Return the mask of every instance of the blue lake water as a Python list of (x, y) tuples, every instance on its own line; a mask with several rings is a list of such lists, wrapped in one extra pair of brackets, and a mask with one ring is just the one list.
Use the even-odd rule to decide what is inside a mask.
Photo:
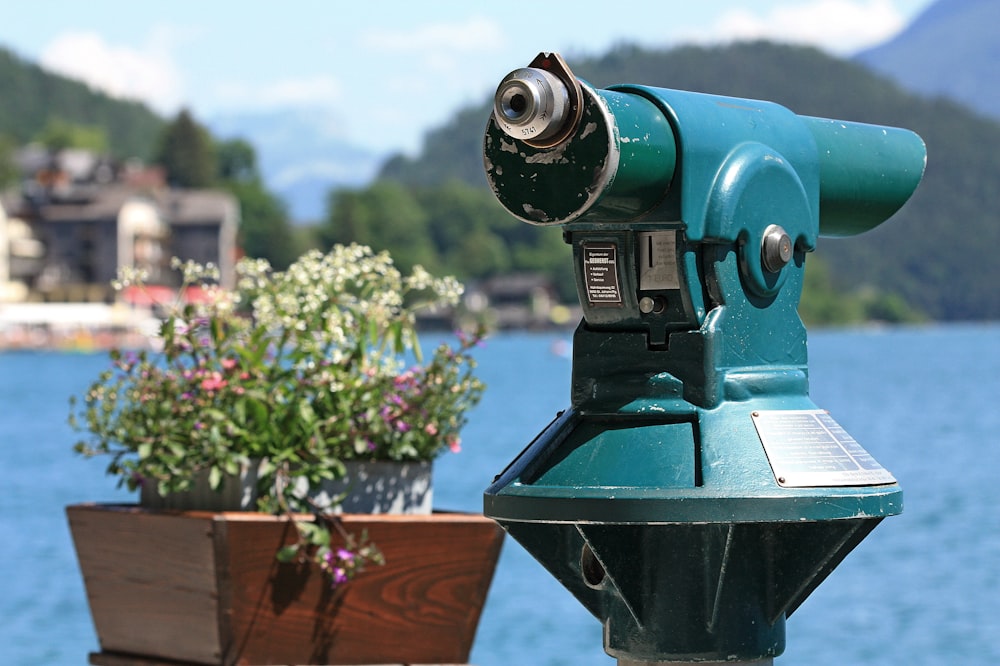
[[(787, 621), (788, 649), (775, 663), (785, 666), (990, 664), (1000, 660), (1000, 324), (813, 332), (809, 342), (812, 397), (897, 477), (904, 490), (905, 512), (882, 523)], [(103, 461), (81, 460), (70, 451), (74, 436), (66, 424), (68, 396), (81, 390), (107, 363), (104, 355), (0, 352), (0, 511), (0, 663), (15, 666), (81, 666), (98, 647), (64, 514), (65, 505), (85, 501), (132, 501), (103, 474)], [(464, 452), (440, 459), (435, 469), (435, 503), (438, 508), (479, 511), (483, 488), (569, 400), (570, 360), (554, 352), (565, 336), (515, 334), (493, 337), (479, 353), (480, 373), (489, 387), (464, 434)], [(600, 624), (514, 542), (507, 539), (471, 658), (479, 666), (507, 666), (513, 663), (546, 666), (613, 666), (616, 661), (603, 653)]]

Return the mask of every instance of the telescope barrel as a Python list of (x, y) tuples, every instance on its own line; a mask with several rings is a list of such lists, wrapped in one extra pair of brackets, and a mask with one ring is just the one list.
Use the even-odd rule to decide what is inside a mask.
[[(599, 91), (581, 82), (582, 112), (574, 114), (566, 83), (550, 72), (534, 67), (516, 69), (502, 81), (495, 96), (493, 122), (487, 131), (484, 152), (488, 181), (502, 204), (517, 217), (532, 224), (549, 225), (573, 222), (617, 223), (661, 221), (649, 217), (669, 194), (678, 161), (683, 160), (685, 116), (672, 105), (702, 106), (716, 118), (721, 133), (729, 132), (746, 108), (722, 109), (725, 98), (655, 88), (626, 86)], [(764, 118), (791, 116), (814, 138), (816, 153), (809, 158), (819, 166), (819, 234), (827, 236), (849, 236), (869, 230), (892, 216), (909, 198), (921, 180), (926, 161), (926, 150), (919, 136), (905, 129), (794, 115), (784, 109), (782, 115), (760, 115)], [(747, 105), (780, 109), (778, 105), (746, 100)], [(704, 114), (698, 114), (699, 136), (705, 131)]]

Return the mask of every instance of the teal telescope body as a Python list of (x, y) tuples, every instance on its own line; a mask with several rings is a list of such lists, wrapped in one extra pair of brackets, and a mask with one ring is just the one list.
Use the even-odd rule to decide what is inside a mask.
[(604, 649), (622, 665), (689, 663), (768, 663), (785, 649), (785, 619), (883, 518), (902, 511), (902, 491), (892, 476), (809, 397), (805, 330), (797, 313), (806, 258), (821, 236), (849, 236), (871, 229), (890, 217), (906, 202), (922, 178), (927, 153), (919, 136), (906, 130), (800, 116), (774, 103), (631, 85), (598, 90), (575, 78), (558, 54), (542, 54), (501, 81), (483, 143), (487, 178), (500, 203), (520, 220), (537, 225), (558, 225), (571, 246), (583, 318), (574, 335), (570, 403), (487, 488), (483, 507), (604, 624)]

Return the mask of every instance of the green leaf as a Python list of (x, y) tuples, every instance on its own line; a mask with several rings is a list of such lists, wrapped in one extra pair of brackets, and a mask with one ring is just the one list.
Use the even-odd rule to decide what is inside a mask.
[(226, 474), (233, 476), (236, 476), (240, 474), (240, 462), (237, 460), (232, 458), (225, 461), (224, 465)]
[(299, 544), (292, 544), (283, 547), (278, 550), (276, 554), (276, 559), (282, 563), (291, 563), (296, 559), (299, 553)]
[(213, 490), (217, 490), (221, 486), (223, 474), (221, 470), (217, 467), (213, 466), (209, 472), (209, 482), (210, 486)]

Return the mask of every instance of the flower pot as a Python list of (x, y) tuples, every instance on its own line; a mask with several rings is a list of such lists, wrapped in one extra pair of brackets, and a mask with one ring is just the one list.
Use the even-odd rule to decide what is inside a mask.
[[(346, 461), (346, 473), (343, 478), (325, 482), (315, 489), (310, 489), (306, 479), (292, 479), (296, 494), (310, 497), (318, 506), (331, 508), (334, 513), (407, 514), (430, 514), (432, 510), (433, 487), (431, 462), (361, 461)], [(226, 474), (221, 489), (211, 489), (207, 470), (198, 474), (191, 490), (160, 496), (152, 484), (142, 485), (140, 493), (140, 507), (151, 509), (200, 510), (215, 511), (251, 511), (255, 509), (258, 496), (258, 465), (250, 465), (238, 476)]]
[(165, 496), (159, 494), (154, 484), (141, 484), (139, 502), (143, 508), (154, 509), (195, 510), (214, 511), (251, 511), (256, 509), (257, 498), (258, 465), (252, 464), (243, 469), (239, 475), (225, 475), (222, 486), (217, 490), (211, 488), (208, 470), (203, 470), (196, 475), (191, 490), (171, 493)]
[(367, 532), (385, 554), (387, 565), (370, 569), (352, 581), (333, 590), (316, 566), (277, 563), (274, 555), (281, 546), (295, 542), (295, 530), (288, 519), (250, 512), (222, 513), (145, 510), (131, 505), (73, 505), (66, 509), (101, 650), (90, 663), (114, 665), (174, 662), (211, 665), (320, 664), (466, 664), (504, 535), (494, 522), (476, 514), (438, 513), (427, 515), (343, 515), (341, 519), (349, 532)]
[[(333, 506), (334, 513), (400, 514), (430, 514), (432, 510), (432, 462), (405, 462), (383, 461), (371, 462), (349, 461), (344, 464), (347, 470), (345, 478), (324, 482), (319, 489), (307, 493), (319, 506)], [(301, 483), (297, 491), (303, 494), (307, 492), (307, 484)]]

